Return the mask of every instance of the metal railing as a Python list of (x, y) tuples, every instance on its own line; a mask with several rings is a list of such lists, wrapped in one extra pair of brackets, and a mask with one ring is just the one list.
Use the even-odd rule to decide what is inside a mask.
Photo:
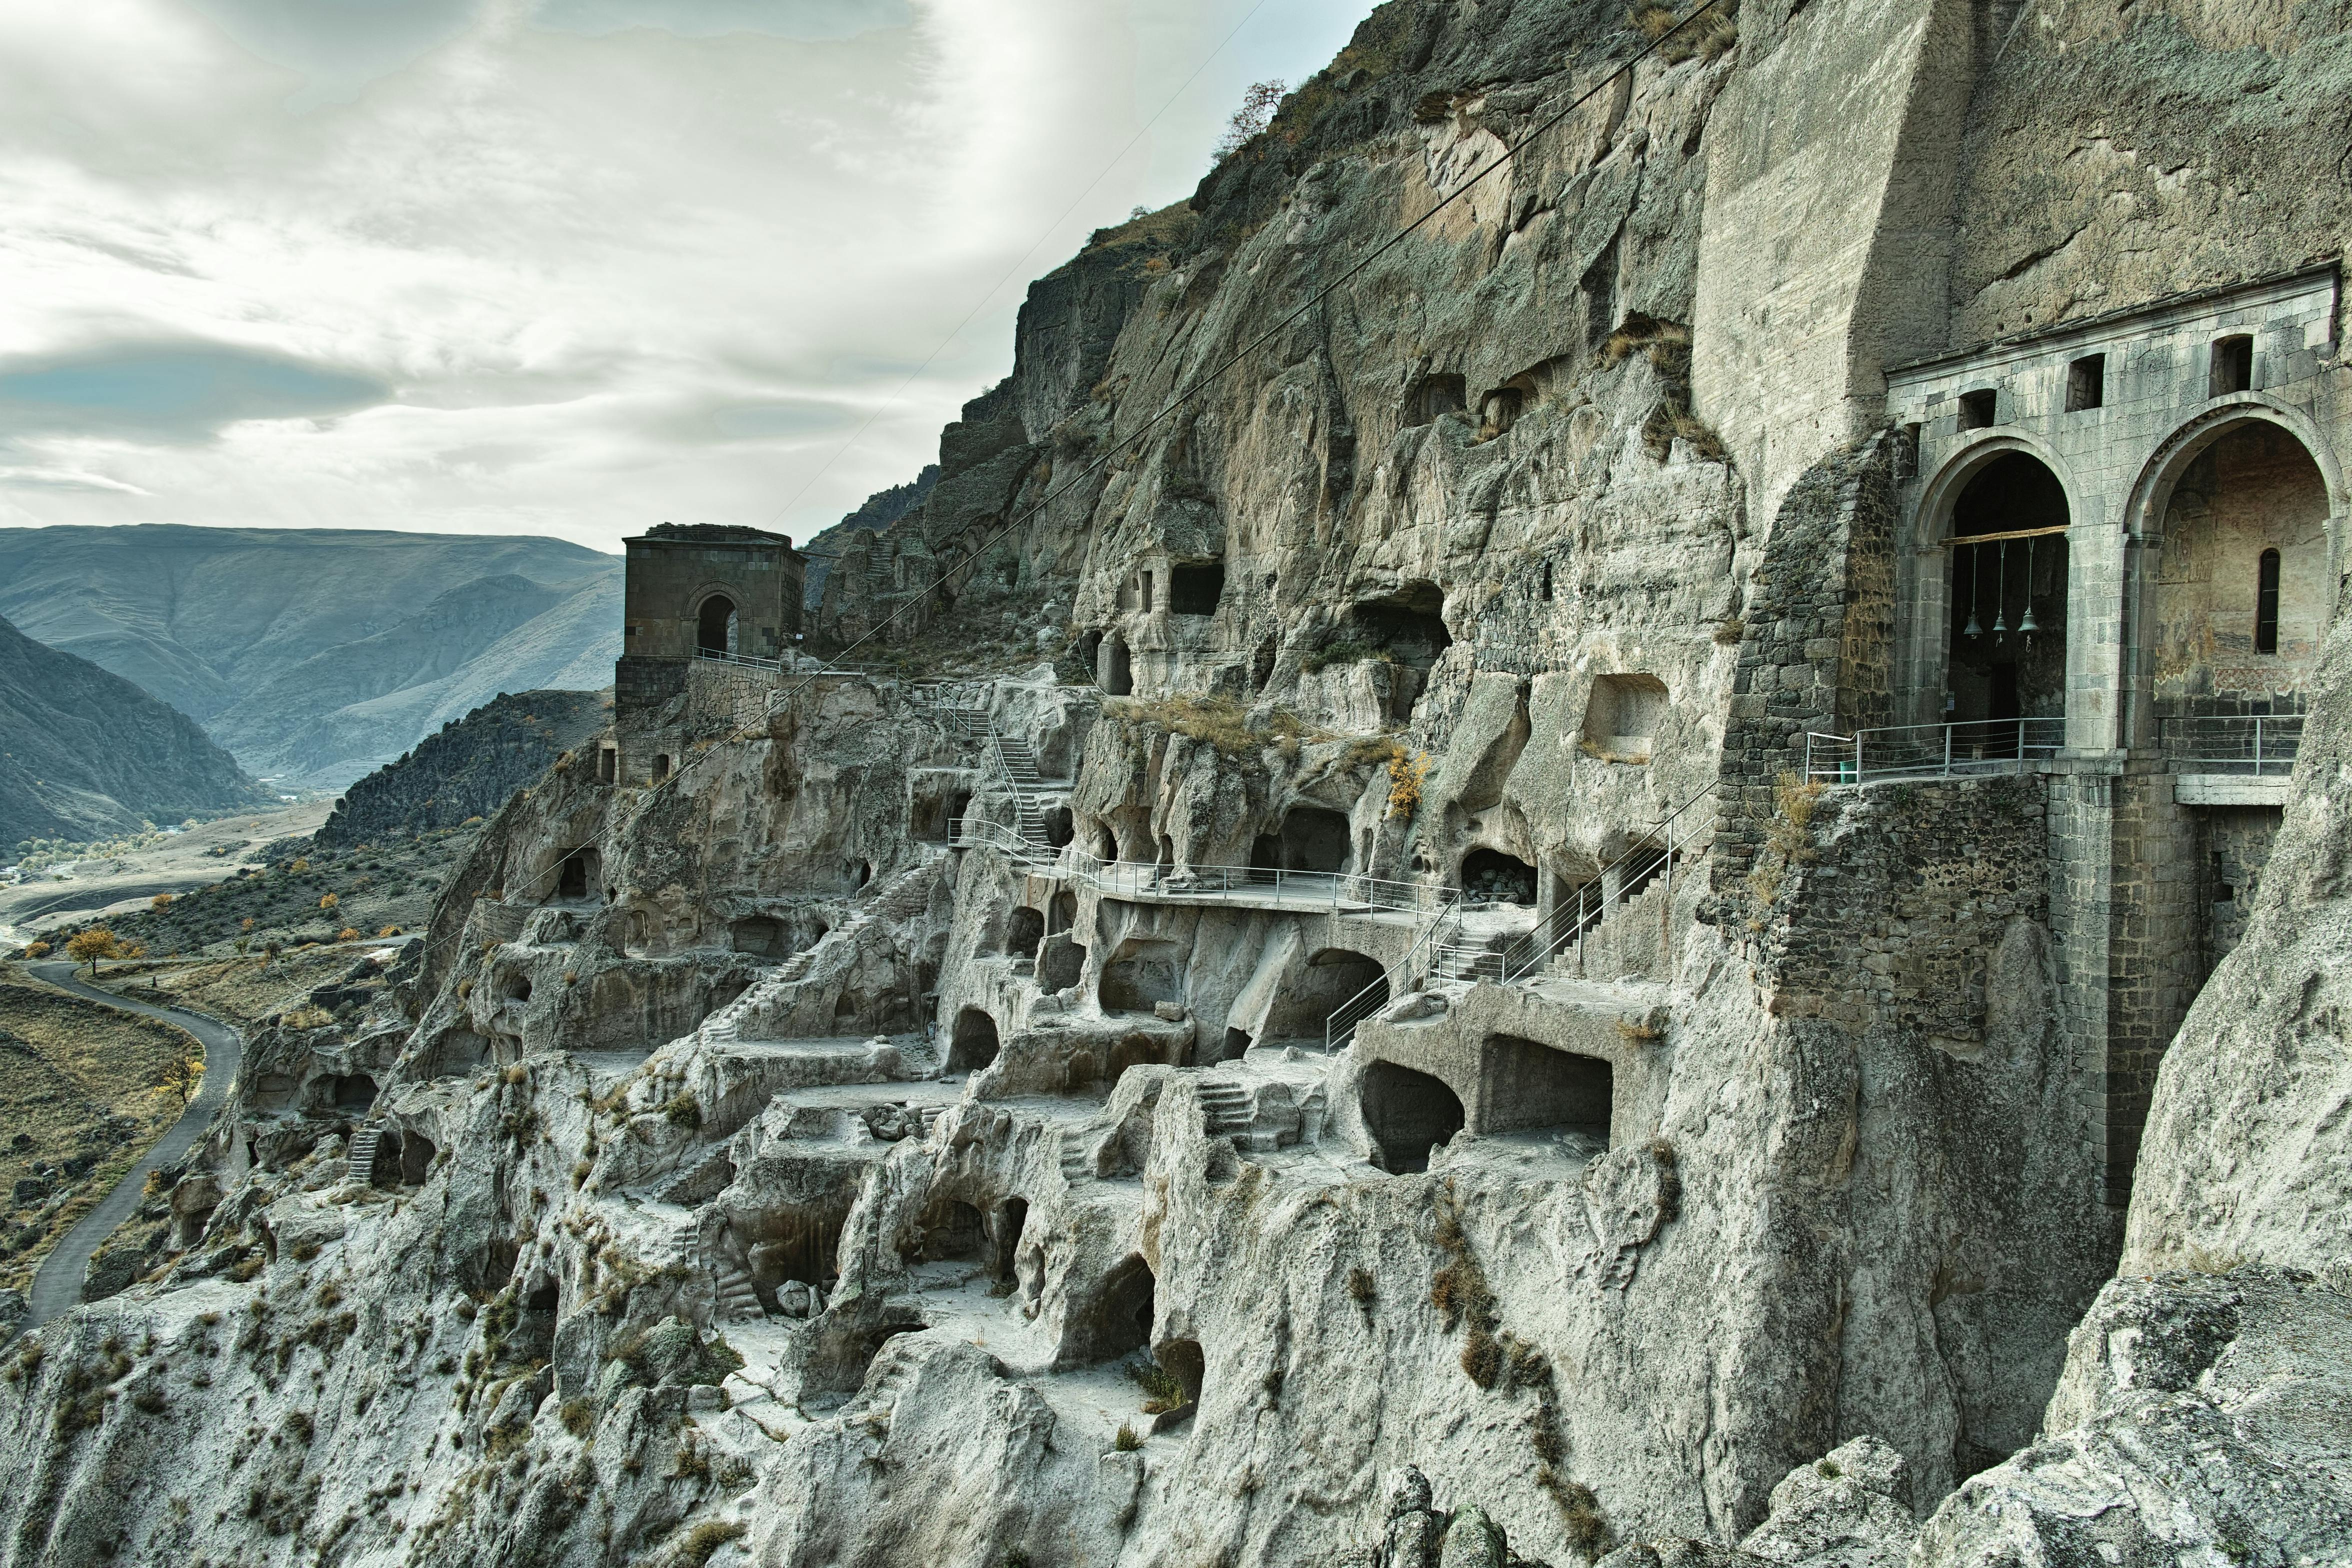
[(1339, 873), (1289, 870), (1269, 868), (1221, 866), (1174, 868), (1155, 862), (1108, 861), (1074, 847), (1062, 852), (1065, 865), (1073, 876), (1110, 896), (1142, 900), (1233, 902), (1280, 900), (1316, 904), (1340, 915), (1395, 912), (1425, 913), (1461, 902), (1459, 891), (1432, 885)]
[(1031, 864), (1047, 864), (1056, 859), (1059, 853), (1048, 846), (1030, 840), (1013, 828), (968, 814), (950, 824), (949, 841), (951, 847), (991, 847)]
[(1349, 1043), (1359, 1024), (1397, 996), (1420, 988), (1420, 977), (1425, 974), (1444, 945), (1449, 931), (1458, 930), (1463, 906), (1456, 900), (1439, 907), (1419, 931), (1405, 957), (1335, 1009), (1326, 1021), (1326, 1052), (1331, 1055)]
[(797, 654), (789, 658), (778, 659), (698, 647), (693, 657), (696, 660), (781, 674), (887, 676), (890, 673), (888, 666), (823, 659), (812, 655)]
[(2159, 745), (2173, 771), (2281, 777), (2293, 770), (2303, 731), (2304, 715), (2289, 715), (2200, 716), (2161, 719), (2158, 724)]
[(1811, 732), (1806, 736), (1805, 776), (1832, 784), (1855, 784), (1889, 777), (1931, 777), (2021, 773), (2055, 756), (2065, 746), (2063, 718), (2021, 718), (1862, 730), (1850, 736)]
[[(1582, 972), (1584, 938), (1629, 899), (1646, 889), (1651, 880), (1664, 879), (1666, 909), (1662, 918), (1670, 920), (1675, 860), (1696, 838), (1711, 832), (1716, 823), (1712, 812), (1691, 815), (1695, 807), (1714, 799), (1720, 781), (1709, 783), (1606, 865), (1578, 889), (1574, 905), (1556, 909), (1551, 918), (1503, 950), (1500, 979), (1507, 984), (1531, 976), (1549, 967), (1563, 951), (1573, 947), (1578, 973)], [(1608, 891), (1612, 881), (1618, 891), (1612, 900)]]

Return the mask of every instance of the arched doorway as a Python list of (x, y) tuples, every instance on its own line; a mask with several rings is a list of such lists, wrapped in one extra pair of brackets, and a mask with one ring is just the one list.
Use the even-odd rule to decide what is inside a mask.
[(1472, 849), (1462, 861), (1460, 881), (1465, 895), (1472, 903), (1506, 903), (1531, 908), (1537, 901), (1537, 880), (1534, 868), (1517, 858), (1488, 847)]
[(1293, 806), (1285, 816), (1279, 832), (1278, 851), (1283, 870), (1337, 873), (1345, 869), (1350, 846), (1349, 819), (1340, 812), (1324, 807), (1302, 805)]
[(698, 652), (708, 655), (730, 655), (738, 652), (739, 624), (736, 605), (726, 595), (715, 594), (703, 602), (698, 615), (697, 647)]
[(2048, 466), (2028, 451), (2003, 450), (1973, 470), (1954, 499), (1945, 536), (1946, 633), (1944, 722), (1985, 726), (1987, 735), (2013, 747), (2016, 742), (2001, 721), (2063, 718), (2066, 709), (2068, 503), (2063, 484)]
[(2160, 550), (2153, 552), (2142, 677), (2159, 742), (2168, 749), (2218, 760), (2251, 746), (2254, 721), (2299, 715), (2332, 605), (2328, 483), (2312, 452), (2294, 432), (2267, 419), (2250, 416), (2229, 422), (2174, 457), (2164, 494), (2150, 498), (2161, 509)]
[(1388, 1062), (1375, 1062), (1365, 1071), (1360, 1100), (1364, 1121), (1374, 1140), (1378, 1164), (1391, 1174), (1426, 1171), (1432, 1152), (1462, 1130), (1466, 1120), (1461, 1100), (1449, 1087), (1433, 1076)]
[(950, 1073), (978, 1071), (993, 1063), (1000, 1047), (999, 1034), (996, 1023), (991, 1015), (979, 1007), (966, 1007), (959, 1014), (954, 1028), (946, 1068)]

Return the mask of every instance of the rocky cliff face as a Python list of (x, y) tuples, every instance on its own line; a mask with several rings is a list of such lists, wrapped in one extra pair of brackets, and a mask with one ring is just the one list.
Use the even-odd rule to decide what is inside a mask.
[[(2, 1388), (10, 1560), (84, 1563), (126, 1552), (459, 1563), (1857, 1563), (2158, 1561), (2158, 1546), (2288, 1563), (2336, 1529), (2328, 1442), (2296, 1401), (2336, 1401), (2342, 1283), (2276, 1267), (2256, 1194), (2290, 1178), (2226, 1126), (2161, 1105), (2148, 1140), (2155, 1193), (2196, 1186), (2210, 1237), (2135, 1216), (2133, 1247), (2240, 1246), (2263, 1268), (2116, 1283), (2118, 1218), (2103, 1202), (2105, 1059), (2062, 1026), (2079, 958), (2057, 941), (2069, 773), (2018, 770), (1832, 789), (1801, 776), (1806, 731), (1886, 722), (1895, 517), (1912, 443), (1869, 413), (1884, 363), (1958, 334), (1946, 283), (1968, 180), (1926, 150), (1992, 131), (2003, 58), (2187, 20), (1936, 3), (1757, 4), (1618, 76), (1637, 35), (1614, 4), (1390, 4), (1189, 206), (1108, 231), (1032, 293), (1014, 376), (963, 410), (923, 504), (852, 542), (822, 589), (821, 633), (964, 681), (690, 668), (659, 711), (632, 715), (620, 784), (572, 765), (508, 802), (438, 903), (423, 948), (355, 1019), (272, 1030), (212, 1152), (229, 1177), (156, 1281), (44, 1330)], [(2306, 1141), (2315, 1171), (2342, 1152), (2325, 1099), (2325, 978), (2307, 1030), (2189, 1050), (2165, 1093), (2206, 1076)], [(2321, 726), (2264, 899), (2323, 898), (2334, 742)], [(2325, 969), (2264, 906), (2220, 984), (2260, 958)], [(2221, 1451), (2277, 1486), (2240, 1497), (2224, 1476), (2170, 1514), (2192, 1457)], [(186, 1452), (170, 1488), (107, 1486), (165, 1450)], [(1486, 181), (1468, 174), (1567, 108)]]
[(497, 812), (513, 794), (539, 778), (565, 752), (582, 747), (609, 723), (609, 697), (596, 692), (541, 690), (500, 695), (422, 741), (413, 751), (352, 785), (314, 837), (322, 846), (347, 847), (389, 833), (410, 837), (436, 828), (454, 827)]
[(15, 847), (25, 839), (51, 837), (79, 841), (139, 830), (142, 820), (174, 824), (189, 816), (249, 806), (268, 797), (197, 725), (131, 684), (83, 660), (35, 642), (0, 620), (0, 852), (13, 860)]

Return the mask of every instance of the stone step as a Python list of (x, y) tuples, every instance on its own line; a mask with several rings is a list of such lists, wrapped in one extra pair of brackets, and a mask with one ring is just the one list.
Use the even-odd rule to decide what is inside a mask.
[(380, 1146), (383, 1128), (377, 1123), (365, 1123), (354, 1131), (348, 1144), (346, 1161), (346, 1179), (373, 1184), (374, 1162)]

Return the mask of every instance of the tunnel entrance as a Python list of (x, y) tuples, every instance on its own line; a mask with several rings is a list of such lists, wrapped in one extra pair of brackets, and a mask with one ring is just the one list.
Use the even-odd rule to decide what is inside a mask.
[(1080, 1325), (1081, 1352), (1087, 1360), (1103, 1361), (1125, 1355), (1149, 1345), (1155, 1319), (1155, 1276), (1141, 1256), (1131, 1255), (1107, 1274)]
[(338, 1110), (348, 1113), (364, 1112), (372, 1106), (377, 1095), (378, 1087), (373, 1078), (363, 1073), (337, 1077), (332, 1080), (334, 1106)]
[(909, 1261), (983, 1261), (989, 1240), (986, 1223), (978, 1207), (957, 1198), (934, 1198), (919, 1218), (913, 1233), (900, 1241), (900, 1257)]
[(1015, 907), (1010, 916), (1006, 950), (1012, 956), (1034, 959), (1045, 933), (1045, 915), (1035, 909), (1025, 905)]
[(1481, 1054), (1482, 1100), (1489, 1109), (1481, 1126), (1487, 1131), (1555, 1126), (1610, 1141), (1614, 1070), (1607, 1060), (1559, 1050), (1523, 1037), (1496, 1034), (1488, 1036)]
[(1465, 855), (1461, 867), (1461, 885), (1467, 900), (1532, 907), (1537, 901), (1537, 879), (1534, 868), (1517, 858), (1491, 848), (1477, 848)]
[(1001, 1047), (997, 1025), (991, 1015), (979, 1007), (967, 1007), (959, 1014), (954, 1027), (946, 1069), (950, 1073), (978, 1071), (993, 1063)]
[(1454, 1091), (1435, 1077), (1386, 1062), (1376, 1062), (1366, 1070), (1360, 1101), (1364, 1121), (1375, 1142), (1378, 1165), (1392, 1174), (1426, 1171), (1432, 1152), (1463, 1129), (1466, 1120), (1463, 1105)]
[(421, 1134), (410, 1133), (400, 1143), (400, 1179), (403, 1185), (421, 1185), (427, 1180), (437, 1151), (433, 1143)]
[(1123, 640), (1115, 637), (1102, 644), (1099, 685), (1108, 696), (1125, 697), (1132, 694), (1133, 687), (1128, 646)]
[(723, 595), (715, 595), (702, 603), (698, 617), (697, 644), (698, 652), (708, 655), (723, 656), (737, 653), (739, 626), (736, 605)]
[(1396, 662), (1424, 672), (1454, 641), (1444, 619), (1444, 595), (1433, 582), (1418, 580), (1403, 584), (1394, 595), (1356, 603), (1349, 608), (1349, 638), (1389, 652)]
[(1015, 1278), (1017, 1251), (1025, 1225), (1029, 1206), (1024, 1199), (1014, 1197), (1006, 1200), (995, 1215), (991, 1240), (990, 1272), (998, 1281), (1011, 1281)]
[(565, 852), (558, 871), (557, 898), (566, 900), (587, 899), (601, 883), (601, 853), (593, 847), (577, 847)]
[(1345, 869), (1349, 849), (1349, 826), (1348, 817), (1338, 811), (1317, 806), (1296, 805), (1286, 816), (1279, 835), (1280, 866), (1286, 870), (1338, 873)]

